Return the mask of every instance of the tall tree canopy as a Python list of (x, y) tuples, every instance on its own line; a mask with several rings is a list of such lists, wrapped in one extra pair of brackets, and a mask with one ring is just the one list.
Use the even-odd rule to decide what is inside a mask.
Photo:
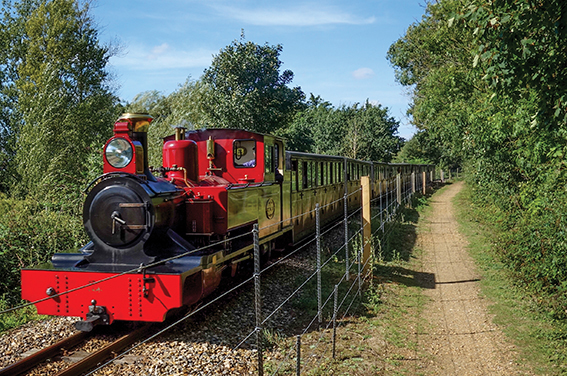
[[(413, 102), (410, 110), (414, 123), (423, 131), (413, 143), (407, 143), (414, 150), (405, 154), (415, 156), (424, 138), (438, 146), (439, 157), (443, 164), (464, 163), (477, 200), (487, 207), (494, 225), (501, 230), (499, 238), (495, 240), (503, 259), (530, 291), (547, 302), (553, 315), (566, 316), (563, 308), (567, 303), (567, 221), (564, 214), (567, 210), (567, 171), (565, 159), (567, 153), (567, 4), (558, 0), (442, 0), (429, 4), (422, 20), (409, 27), (405, 35), (390, 48), (389, 57), (397, 72), (398, 81), (412, 89)], [(422, 147), (422, 155), (432, 152)]]
[(281, 63), (279, 56), (283, 47), (279, 45), (271, 46), (267, 44), (259, 45), (249, 41), (245, 43), (242, 39), (233, 41), (230, 45), (221, 50), (213, 59), (211, 66), (203, 73), (202, 82), (209, 87), (209, 95), (205, 96), (202, 107), (212, 126), (216, 127), (239, 128), (260, 132), (271, 133), (288, 125), (297, 110), (301, 108), (304, 95), (300, 87), (288, 88), (293, 78), (293, 71), (285, 70), (280, 74)]
[(89, 159), (111, 134), (110, 125), (117, 115), (115, 110), (117, 99), (112, 93), (106, 65), (112, 51), (99, 43), (97, 30), (88, 13), (88, 2), (81, 6), (75, 0), (51, 0), (36, 3), (34, 7), (26, 8), (26, 15), (20, 12), (13, 22), (20, 34), (12, 36), (20, 39), (20, 50), (15, 51), (18, 56), (14, 90), (15, 104), (10, 110), (18, 113), (21, 120), (16, 137), (18, 141), (15, 162), (17, 171), (22, 180), (19, 187), (23, 193), (39, 192), (43, 195), (76, 192), (90, 178), (94, 178), (99, 171), (90, 171)]
[(401, 138), (397, 134), (399, 123), (388, 114), (388, 109), (381, 106), (372, 104), (368, 101), (363, 105), (342, 106), (337, 109), (332, 107), (330, 103), (312, 95), (307, 104), (307, 108), (297, 114), (293, 123), (287, 128), (282, 130), (278, 133), (287, 138), (289, 147), (293, 150), (324, 154), (342, 155), (352, 158), (379, 161), (390, 161), (398, 151), (401, 146)]

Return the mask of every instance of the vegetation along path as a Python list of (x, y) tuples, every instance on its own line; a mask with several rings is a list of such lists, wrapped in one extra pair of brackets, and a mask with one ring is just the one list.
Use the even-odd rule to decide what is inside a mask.
[(420, 282), (429, 301), (424, 306), (423, 317), (429, 322), (416, 332), (418, 352), (430, 354), (428, 363), (419, 362), (426, 374), (453, 375), (516, 375), (520, 374), (514, 361), (515, 357), (513, 345), (509, 344), (500, 330), (492, 321), (492, 316), (487, 312), (488, 302), (480, 294), (480, 278), (473, 261), (466, 251), (467, 241), (459, 232), (451, 200), (463, 186), (462, 181), (448, 186), (432, 198), (430, 204), (432, 209), (426, 221), (420, 225), (416, 246), (422, 251)]

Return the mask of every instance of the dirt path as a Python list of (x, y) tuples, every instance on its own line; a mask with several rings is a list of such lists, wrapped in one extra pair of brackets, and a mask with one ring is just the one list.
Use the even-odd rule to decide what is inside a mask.
[(423, 365), (425, 374), (444, 375), (514, 375), (525, 374), (516, 369), (514, 349), (506, 340), (497, 326), (492, 323), (492, 318), (487, 309), (489, 303), (480, 294), (480, 277), (475, 268), (473, 261), (466, 251), (467, 242), (459, 232), (451, 200), (462, 187), (463, 183), (459, 182), (447, 187), (430, 201), (432, 209), (427, 221), (421, 225), (417, 240), (417, 247), (423, 251), (422, 271), (426, 277), (422, 282), (428, 301), (425, 306), (423, 316), (429, 323), (417, 336), (418, 348), (425, 353), (431, 355), (428, 363)]

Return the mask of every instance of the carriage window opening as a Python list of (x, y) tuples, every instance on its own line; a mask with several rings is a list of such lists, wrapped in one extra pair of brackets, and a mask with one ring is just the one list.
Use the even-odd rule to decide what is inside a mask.
[(316, 162), (312, 162), (310, 163), (311, 167), (311, 181), (312, 187), (317, 187), (318, 183), (317, 185), (317, 164)]
[(256, 141), (252, 139), (253, 140), (235, 140), (233, 143), (233, 162), (235, 167), (256, 167)]
[(265, 144), (265, 172), (267, 173), (274, 172), (274, 146)]
[(306, 188), (310, 188), (312, 186), (311, 177), (311, 170), (312, 170), (310, 162), (305, 162), (305, 167), (306, 181), (305, 186)]
[(281, 153), (282, 149), (283, 151), (283, 146), (279, 143), (274, 144), (274, 156), (275, 168), (281, 171), (283, 171), (283, 163), (281, 163), (283, 159), (283, 155)]
[(338, 166), (338, 164), (337, 163), (333, 163), (334, 177), (334, 183), (338, 183), (339, 181)]
[(309, 184), (308, 183), (309, 179), (308, 168), (308, 163), (306, 162), (302, 162), (302, 188), (304, 189), (308, 188)]
[(312, 185), (313, 187), (317, 187), (319, 184), (319, 179), (318, 174), (319, 170), (318, 163), (316, 162), (311, 162), (313, 171), (312, 172)]
[(311, 177), (311, 183), (312, 187), (317, 187), (318, 183), (316, 182), (318, 181), (317, 176), (317, 170), (318, 172), (317, 163), (315, 162), (310, 162), (311, 168), (312, 168)]
[(299, 185), (298, 183), (300, 174), (298, 170), (298, 161), (296, 160), (292, 160), (291, 163), (291, 169), (292, 173), (291, 186), (292, 191), (299, 190)]
[(275, 143), (273, 152), (274, 158), (274, 165), (275, 169), (279, 169), (279, 145)]

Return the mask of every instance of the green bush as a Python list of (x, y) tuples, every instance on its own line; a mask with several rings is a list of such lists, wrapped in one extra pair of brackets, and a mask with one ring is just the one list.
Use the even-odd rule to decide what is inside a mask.
[(6, 301), (10, 306), (20, 302), (20, 269), (37, 266), (48, 261), (55, 252), (63, 252), (77, 249), (88, 241), (83, 229), (82, 220), (77, 210), (62, 209), (63, 205), (50, 204), (29, 200), (19, 200), (0, 196), (0, 273), (3, 277), (0, 281), (0, 299)]
[(475, 188), (473, 197), (480, 221), (490, 226), (495, 232), (494, 245), (500, 258), (529, 296), (533, 297), (553, 318), (562, 319), (567, 317), (565, 309), (567, 305), (567, 192), (557, 186), (560, 181), (552, 177), (552, 173), (542, 174), (542, 179), (524, 184), (515, 192), (503, 190), (496, 190), (494, 181), (487, 189)]

